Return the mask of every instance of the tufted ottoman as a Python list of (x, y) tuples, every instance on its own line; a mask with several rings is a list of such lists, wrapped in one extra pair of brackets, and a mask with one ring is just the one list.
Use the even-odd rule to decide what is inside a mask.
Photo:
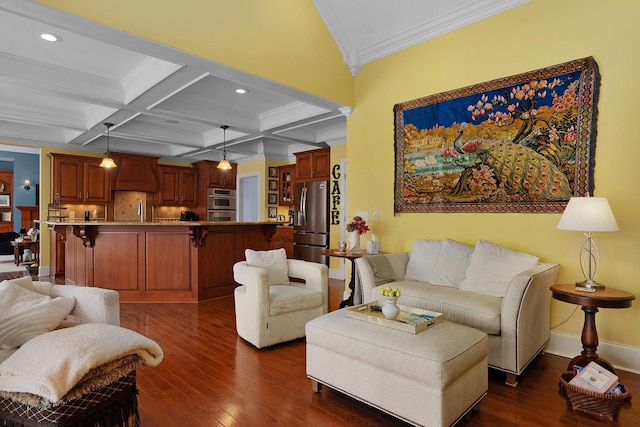
[(434, 426), (448, 426), (453, 424), (478, 403), (488, 390), (488, 340), (486, 334), (475, 329), (445, 321), (417, 334), (413, 334), (347, 317), (343, 308), (312, 320), (306, 324), (306, 370), (316, 392), (324, 384), (415, 425)]

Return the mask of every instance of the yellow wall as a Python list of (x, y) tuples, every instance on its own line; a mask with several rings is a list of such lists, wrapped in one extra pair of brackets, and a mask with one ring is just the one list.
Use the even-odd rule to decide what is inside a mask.
[(121, 0), (96, 1), (58, 0), (39, 0), (39, 2), (161, 43), (292, 87), (349, 105), (353, 105), (352, 91), (353, 79), (347, 66), (343, 63), (340, 51), (311, 0), (279, 0), (275, 1), (255, 0), (232, 1), (228, 0)]
[[(611, 2), (536, 0), (507, 12), (364, 66), (356, 79), (354, 112), (348, 119), (348, 210), (380, 210), (380, 219), (376, 225), (376, 232), (385, 251), (409, 251), (415, 238), (452, 238), (471, 244), (480, 238), (540, 256), (540, 260), (561, 263), (560, 282), (571, 283), (581, 278), (578, 253), (584, 237), (580, 233), (556, 230), (560, 214), (496, 214), (430, 213), (393, 215), (394, 171), (393, 104), (497, 78), (593, 55), (598, 64), (602, 78), (600, 95), (595, 168), (595, 196), (607, 197), (619, 224), (620, 232), (595, 235), (601, 250), (602, 262), (598, 280), (610, 286), (629, 291), (640, 297), (637, 263), (640, 258), (640, 225), (636, 217), (640, 204), (640, 188), (633, 183), (640, 151), (637, 133), (637, 72), (640, 60), (637, 44), (640, 39), (640, 28), (636, 22), (640, 12), (640, 3), (633, 0)], [(598, 332), (601, 340), (640, 347), (640, 330), (625, 325), (640, 325), (640, 303), (636, 302), (632, 308), (621, 310), (603, 308), (597, 316)], [(552, 301), (552, 326), (564, 320), (574, 309), (574, 305)], [(557, 330), (579, 335), (582, 327), (582, 313), (578, 310), (571, 320)], [(373, 166), (377, 180), (370, 179)]]
[[(595, 236), (602, 251), (602, 266), (598, 279), (604, 283), (640, 295), (640, 284), (636, 279), (635, 264), (640, 257), (640, 227), (635, 217), (639, 206), (638, 189), (630, 179), (640, 152), (635, 130), (635, 80), (640, 60), (638, 48), (640, 5), (634, 0), (603, 2), (596, 0), (535, 0), (501, 14), (364, 66), (357, 78), (352, 79), (312, 2), (295, 0), (230, 2), (197, 0), (156, 0), (152, 9), (143, 1), (78, 2), (74, 0), (39, 0), (65, 10), (327, 98), (356, 106), (349, 119), (346, 152), (348, 159), (347, 212), (379, 210), (380, 218), (374, 229), (385, 251), (410, 250), (414, 238), (454, 238), (471, 244), (481, 238), (538, 255), (542, 260), (561, 263), (560, 282), (573, 282), (581, 277), (578, 265), (578, 249), (584, 238), (578, 233), (555, 230), (560, 214), (393, 214), (393, 104), (497, 78), (589, 56), (596, 58), (602, 75), (599, 109), (595, 175), (595, 195), (608, 198), (622, 231)], [(600, 339), (640, 347), (640, 332), (624, 325), (640, 325), (640, 302), (625, 310), (602, 309), (597, 316)], [(552, 325), (560, 322), (573, 311), (574, 306), (554, 301), (552, 305)], [(579, 335), (583, 323), (580, 311), (558, 330)], [(253, 170), (264, 170), (264, 164)]]

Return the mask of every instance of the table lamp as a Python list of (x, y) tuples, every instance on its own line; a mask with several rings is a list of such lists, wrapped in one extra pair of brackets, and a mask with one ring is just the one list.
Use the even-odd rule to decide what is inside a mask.
[(593, 292), (597, 289), (605, 289), (604, 285), (598, 283), (594, 280), (599, 270), (600, 258), (599, 250), (592, 236), (592, 232), (612, 232), (619, 231), (616, 221), (606, 198), (596, 197), (571, 197), (556, 228), (563, 230), (580, 231), (585, 233), (586, 239), (580, 250), (580, 264), (585, 280), (576, 283), (576, 290)]

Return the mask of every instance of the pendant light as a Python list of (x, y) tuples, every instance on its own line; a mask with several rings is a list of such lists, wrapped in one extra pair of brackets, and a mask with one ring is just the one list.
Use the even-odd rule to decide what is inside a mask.
[(223, 130), (223, 160), (218, 163), (217, 167), (218, 169), (227, 170), (231, 170), (232, 168), (231, 164), (229, 162), (226, 158), (226, 130), (227, 130), (229, 126), (225, 125), (220, 126)]
[(110, 136), (110, 129), (113, 125), (113, 123), (104, 123), (104, 124), (107, 128), (107, 150), (105, 154), (105, 156), (102, 160), (101, 164), (99, 166), (103, 168), (107, 168), (108, 169), (117, 167), (117, 165), (113, 159), (110, 154), (109, 148)]

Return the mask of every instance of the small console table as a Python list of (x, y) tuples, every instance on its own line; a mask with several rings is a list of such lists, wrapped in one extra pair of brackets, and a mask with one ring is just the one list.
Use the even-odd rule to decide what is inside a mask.
[(602, 366), (615, 374), (615, 370), (611, 364), (605, 360), (600, 358), (597, 353), (597, 348), (599, 344), (595, 321), (595, 316), (599, 308), (629, 308), (636, 296), (628, 292), (608, 287), (604, 289), (599, 289), (592, 293), (583, 292), (575, 290), (575, 284), (557, 284), (550, 287), (554, 299), (572, 304), (581, 305), (585, 315), (581, 339), (583, 347), (581, 354), (573, 358), (568, 365), (567, 371), (572, 371), (574, 365), (585, 366), (591, 361), (595, 361)]
[(351, 291), (349, 298), (345, 300), (340, 303), (339, 308), (343, 308), (346, 306), (354, 306), (353, 301), (355, 289), (355, 259), (368, 255), (364, 249), (361, 253), (353, 253), (346, 251), (341, 251), (338, 249), (326, 249), (321, 252), (325, 255), (332, 257), (344, 258), (350, 260), (351, 264), (351, 278), (349, 282), (349, 288)]

